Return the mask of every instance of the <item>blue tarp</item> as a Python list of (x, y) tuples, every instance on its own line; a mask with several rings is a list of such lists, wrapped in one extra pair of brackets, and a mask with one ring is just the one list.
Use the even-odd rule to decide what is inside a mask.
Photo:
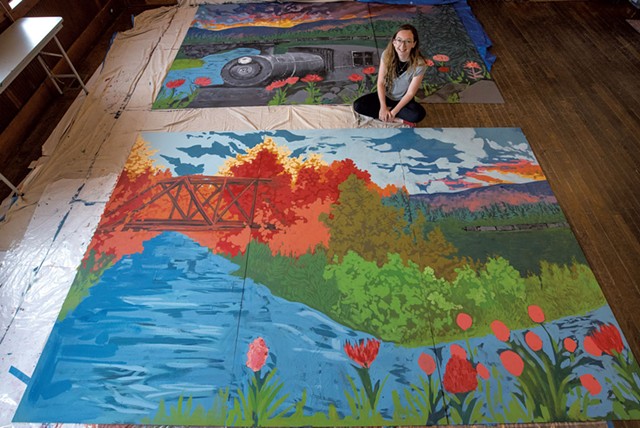
[(489, 52), (489, 48), (493, 45), (484, 29), (471, 10), (466, 1), (456, 1), (453, 5), (457, 13), (464, 25), (470, 37), (473, 41), (479, 53), (484, 61), (489, 72), (497, 57), (493, 53)]
[(496, 59), (496, 56), (488, 51), (492, 43), (482, 26), (476, 18), (466, 0), (357, 0), (366, 3), (402, 4), (415, 5), (444, 5), (449, 4), (453, 6), (461, 20), (478, 51), (485, 63), (487, 69), (489, 72)]

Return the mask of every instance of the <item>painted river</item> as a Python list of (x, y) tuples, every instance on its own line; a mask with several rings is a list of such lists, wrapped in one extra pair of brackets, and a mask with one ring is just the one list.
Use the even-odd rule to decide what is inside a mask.
[[(345, 342), (371, 336), (344, 327), (309, 307), (273, 296), (266, 287), (233, 274), (239, 267), (178, 232), (166, 232), (145, 243), (144, 252), (124, 257), (106, 272), (76, 309), (55, 325), (29, 386), (15, 417), (14, 421), (34, 421), (113, 423), (132, 423), (154, 415), (162, 398), (170, 405), (183, 395), (209, 408), (219, 388), (229, 387), (233, 397), (237, 388), (244, 389), (252, 372), (245, 366), (248, 344), (258, 337), (263, 337), (270, 351), (266, 369), (277, 369), (277, 379), (284, 384), (289, 404), (298, 401), (306, 389), (308, 398), (306, 405), (309, 413), (326, 412), (331, 403), (342, 413), (349, 412), (345, 392), (350, 390), (349, 376), (359, 385), (359, 378), (343, 349)], [(448, 347), (410, 349), (383, 342), (370, 371), (373, 381), (386, 379), (378, 407), (384, 416), (392, 417), (392, 390), (401, 391), (424, 376), (416, 362), (422, 352), (448, 360)], [(616, 322), (606, 306), (586, 317), (565, 319), (546, 326), (552, 334), (582, 334), (591, 321)], [(488, 366), (501, 366), (496, 351), (503, 345), (492, 336), (470, 340), (470, 346), (479, 350), (477, 360)]]

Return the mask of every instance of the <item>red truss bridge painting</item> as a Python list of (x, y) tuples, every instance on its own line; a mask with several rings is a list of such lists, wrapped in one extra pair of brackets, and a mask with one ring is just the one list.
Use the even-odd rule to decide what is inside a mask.
[(145, 133), (136, 140), (16, 412), (14, 422), (226, 426), (369, 426), (524, 423), (640, 418), (639, 367), (620, 328), (523, 133), (517, 128), (363, 129), (181, 133)]
[[(151, 185), (118, 207), (118, 211), (123, 216), (114, 218), (112, 222), (101, 225), (99, 232), (115, 231), (121, 225), (123, 230), (150, 230), (161, 231), (174, 230), (187, 231), (231, 229), (242, 229), (246, 227), (257, 227), (253, 220), (259, 183), (269, 182), (269, 179), (233, 177), (199, 176), (184, 176), (164, 179)], [(138, 205), (134, 210), (124, 211), (127, 205)], [(244, 208), (241, 202), (243, 198), (249, 202)], [(158, 204), (164, 209), (156, 210), (152, 209)], [(159, 211), (160, 215), (154, 216), (153, 211)], [(108, 216), (116, 213), (111, 211)], [(139, 205), (142, 200), (147, 201)]]

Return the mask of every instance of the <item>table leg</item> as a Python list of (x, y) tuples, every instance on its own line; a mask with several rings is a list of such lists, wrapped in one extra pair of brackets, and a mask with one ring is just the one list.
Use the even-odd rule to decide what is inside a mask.
[(54, 76), (46, 63), (42, 58), (40, 54), (37, 57), (41, 65), (47, 74), (49, 78), (56, 88), (59, 93), (62, 94), (64, 93), (56, 81)]
[(80, 83), (82, 88), (87, 95), (89, 93), (84, 83), (80, 77), (72, 63), (68, 57), (64, 49), (58, 39), (56, 35), (55, 37), (55, 34), (53, 38), (56, 43), (59, 49), (76, 78)]
[(15, 194), (20, 196), (23, 194), (1, 173), (0, 174), (0, 180), (4, 182), (8, 187), (10, 187)]

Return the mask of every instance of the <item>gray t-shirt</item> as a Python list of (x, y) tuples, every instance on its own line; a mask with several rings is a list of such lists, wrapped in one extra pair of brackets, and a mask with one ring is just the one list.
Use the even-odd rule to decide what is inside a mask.
[(415, 69), (411, 69), (411, 67), (400, 75), (396, 79), (393, 83), (393, 88), (386, 88), (386, 96), (392, 100), (397, 101), (401, 100), (406, 93), (408, 89), (411, 82), (415, 76), (424, 75), (426, 68), (427, 67), (423, 65), (418, 65)]

